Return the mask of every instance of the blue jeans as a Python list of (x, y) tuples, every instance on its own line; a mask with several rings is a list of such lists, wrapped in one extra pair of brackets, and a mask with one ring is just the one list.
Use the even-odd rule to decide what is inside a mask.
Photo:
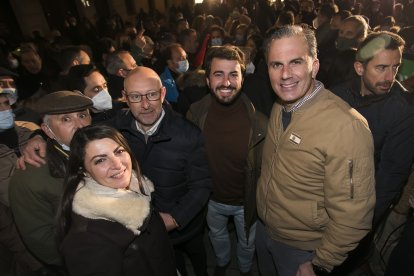
[(229, 217), (233, 216), (238, 239), (237, 248), (237, 258), (240, 271), (245, 273), (251, 270), (255, 249), (256, 223), (250, 228), (249, 239), (247, 242), (244, 226), (245, 225), (244, 214), (244, 206), (236, 206), (219, 203), (212, 200), (210, 200), (208, 206), (207, 223), (210, 230), (209, 235), (216, 257), (216, 264), (219, 266), (225, 266), (230, 262), (231, 256), (231, 247), (229, 233), (227, 227)]

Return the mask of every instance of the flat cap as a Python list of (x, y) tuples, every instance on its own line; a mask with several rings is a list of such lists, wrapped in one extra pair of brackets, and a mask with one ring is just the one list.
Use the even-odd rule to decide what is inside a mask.
[(65, 91), (58, 91), (46, 95), (41, 98), (38, 103), (37, 110), (41, 115), (50, 114), (63, 114), (75, 112), (84, 110), (92, 107), (93, 103), (91, 99), (85, 96), (81, 92)]

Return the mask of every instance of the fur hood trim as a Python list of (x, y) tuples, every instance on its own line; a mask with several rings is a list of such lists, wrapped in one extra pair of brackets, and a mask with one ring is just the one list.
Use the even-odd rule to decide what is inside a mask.
[(139, 228), (144, 224), (146, 218), (150, 215), (151, 193), (154, 189), (152, 182), (143, 176), (141, 180), (144, 190), (147, 195), (142, 194), (139, 189), (138, 180), (135, 173), (133, 173), (129, 190), (119, 189), (115, 189), (98, 184), (95, 180), (89, 177), (85, 177), (83, 181), (79, 183), (76, 193), (73, 200), (73, 212), (90, 219), (102, 219), (117, 222), (123, 225), (130, 230), (136, 235), (140, 234)]

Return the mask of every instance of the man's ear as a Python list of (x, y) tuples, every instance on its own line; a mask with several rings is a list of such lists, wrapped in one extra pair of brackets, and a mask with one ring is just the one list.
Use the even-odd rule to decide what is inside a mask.
[(320, 67), (320, 64), (318, 59), (314, 59), (312, 65), (312, 78), (315, 79), (316, 79), (316, 77)]
[(209, 88), (210, 88), (210, 85), (208, 77), (206, 77), (206, 83)]
[(126, 78), (128, 72), (121, 68), (117, 71), (117, 74), (116, 75), (120, 77)]
[(167, 66), (170, 68), (175, 68), (173, 61), (170, 59), (168, 60), (167, 61)]
[(124, 90), (121, 91), (122, 97), (129, 107), (129, 102), (126, 91)]
[(362, 63), (358, 61), (355, 61), (354, 64), (354, 68), (356, 73), (360, 76), (362, 76), (364, 72), (364, 67)]

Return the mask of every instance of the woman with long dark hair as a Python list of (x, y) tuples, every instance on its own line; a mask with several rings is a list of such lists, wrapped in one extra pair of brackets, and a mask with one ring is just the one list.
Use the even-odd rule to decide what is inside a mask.
[(72, 140), (63, 197), (61, 203), (59, 222), (59, 228), (62, 241), (61, 248), (68, 271), (72, 275), (176, 275), (173, 253), (165, 226), (158, 213), (151, 209), (151, 193), (154, 189), (152, 182), (140, 174), (139, 168), (125, 139), (119, 132), (110, 127), (99, 125), (86, 127), (77, 131)]

